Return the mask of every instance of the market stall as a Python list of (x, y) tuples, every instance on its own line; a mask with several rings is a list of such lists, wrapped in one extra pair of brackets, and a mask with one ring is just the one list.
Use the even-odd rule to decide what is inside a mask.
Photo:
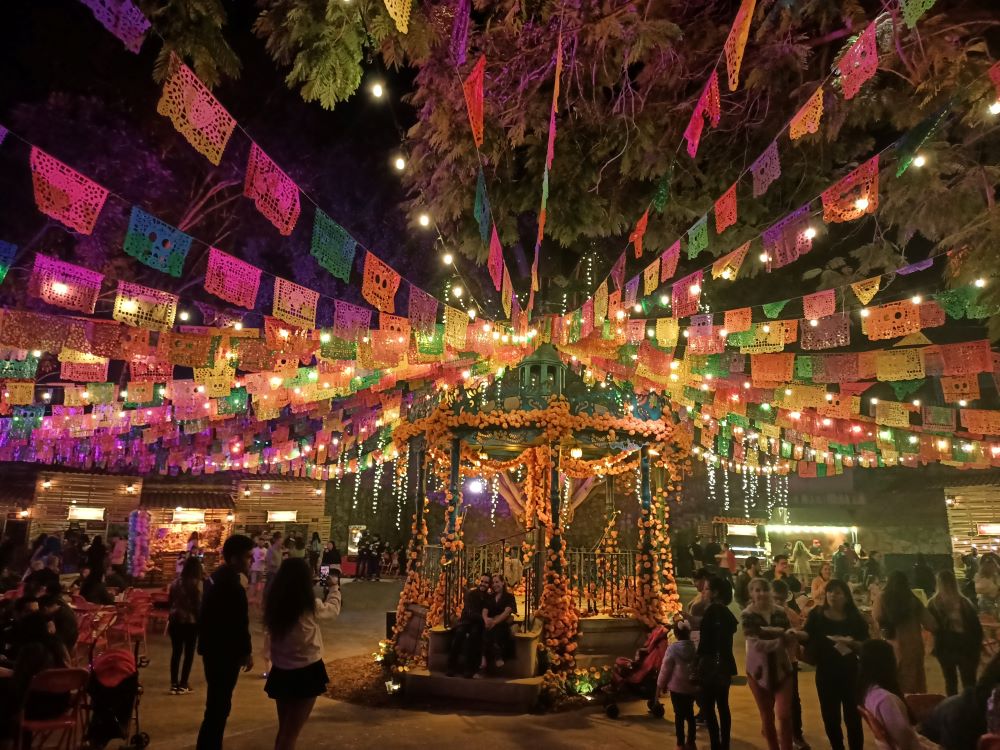
[(242, 479), (238, 482), (235, 498), (235, 531), (256, 538), (262, 536), (268, 539), (276, 531), (280, 531), (286, 537), (291, 534), (303, 538), (308, 542), (314, 532), (318, 532), (324, 542), (330, 538), (331, 518), (326, 511), (326, 482), (278, 477)]

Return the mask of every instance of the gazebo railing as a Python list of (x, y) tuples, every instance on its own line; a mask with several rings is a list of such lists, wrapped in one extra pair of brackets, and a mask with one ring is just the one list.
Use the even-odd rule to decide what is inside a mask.
[(568, 573), (572, 584), (578, 610), (583, 613), (601, 612), (614, 615), (622, 613), (632, 603), (637, 587), (636, 550), (624, 550), (613, 552), (603, 552), (578, 548), (567, 550)]

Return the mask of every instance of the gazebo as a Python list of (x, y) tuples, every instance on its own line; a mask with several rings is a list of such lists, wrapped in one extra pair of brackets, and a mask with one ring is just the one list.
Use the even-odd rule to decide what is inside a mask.
[[(570, 571), (563, 534), (560, 475), (578, 480), (637, 472), (639, 485), (639, 541), (625, 591), (619, 589), (614, 616), (630, 616), (650, 627), (667, 621), (678, 608), (667, 535), (667, 500), (678, 493), (689, 462), (689, 444), (655, 394), (638, 395), (628, 386), (606, 381), (595, 382), (583, 366), (570, 367), (556, 348), (546, 342), (509, 371), (500, 370), (494, 378), (448, 390), (436, 406), (411, 410), (411, 418), (393, 435), (396, 449), (416, 465), (417, 488), (409, 571), (397, 611), (397, 651), (402, 658), (427, 656), (425, 648), (432, 630), (446, 628), (461, 609), (463, 592), (470, 576), (479, 572), (475, 563), (491, 557), (465, 547), (462, 530), (462, 490), (464, 477), (492, 478), (518, 468), (524, 476), (517, 484), (521, 507), (515, 513), (525, 529), (520, 548), (524, 574), (517, 591), (523, 598), (523, 632), (539, 628), (549, 675), (555, 677), (573, 670), (579, 618), (600, 608), (577, 606), (589, 600), (576, 571)], [(446, 509), (439, 550), (429, 545), (427, 481), (434, 474), (445, 491)], [(597, 549), (589, 563), (608, 576), (608, 550)], [(419, 628), (407, 627), (415, 612), (426, 618)], [(612, 588), (622, 589), (623, 581), (605, 580)]]

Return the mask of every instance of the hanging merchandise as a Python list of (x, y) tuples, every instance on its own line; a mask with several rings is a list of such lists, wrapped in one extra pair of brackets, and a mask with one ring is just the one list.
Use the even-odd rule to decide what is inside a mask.
[(222, 155), (237, 123), (234, 119), (196, 76), (176, 55), (171, 52), (162, 94), (157, 106), (157, 112), (170, 118), (175, 128), (200, 153), (216, 166), (220, 163)]
[(260, 269), (211, 246), (209, 252), (204, 287), (207, 292), (232, 304), (252, 310), (255, 306), (261, 275)]
[(133, 206), (123, 248), (126, 253), (148, 266), (177, 278), (181, 276), (183, 266), (192, 244), (192, 237), (147, 213), (137, 206)]
[(41, 212), (71, 228), (88, 235), (92, 233), (98, 217), (108, 196), (107, 190), (53, 157), (33, 146), (30, 153), (30, 163), (36, 205)]
[(251, 146), (244, 187), (244, 195), (254, 201), (257, 208), (284, 236), (290, 235), (296, 224), (300, 213), (300, 203), (298, 186), (263, 152), (263, 150), (255, 142)]

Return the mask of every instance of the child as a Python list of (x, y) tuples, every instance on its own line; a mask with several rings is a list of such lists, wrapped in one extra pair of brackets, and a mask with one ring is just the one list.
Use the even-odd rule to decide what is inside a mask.
[(694, 707), (697, 691), (695, 668), (697, 653), (695, 645), (690, 639), (690, 626), (682, 620), (675, 625), (675, 632), (677, 640), (668, 647), (659, 671), (654, 702), (658, 702), (661, 694), (668, 689), (673, 707), (678, 750), (695, 750), (695, 722)]
[[(793, 743), (796, 750), (808, 750), (809, 746), (803, 736), (802, 711), (798, 680), (799, 666), (799, 653), (800, 647), (798, 643), (794, 643), (789, 646), (788, 652), (792, 665), (793, 693), (792, 714), (793, 734)], [(788, 585), (782, 580), (775, 580), (772, 584), (774, 603), (780, 607), (784, 607), (789, 621), (793, 629), (800, 630), (803, 625), (803, 617), (796, 602), (790, 599), (790, 593)]]

